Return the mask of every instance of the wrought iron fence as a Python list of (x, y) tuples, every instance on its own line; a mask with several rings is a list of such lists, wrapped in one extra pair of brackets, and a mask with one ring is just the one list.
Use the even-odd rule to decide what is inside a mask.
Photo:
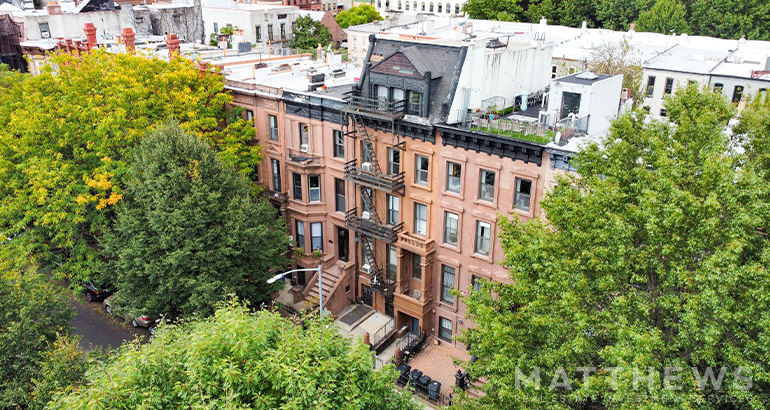
[(554, 132), (553, 128), (543, 124), (537, 123), (530, 123), (514, 119), (504, 118), (500, 117), (495, 114), (473, 113), (469, 113), (466, 122), (468, 128), (472, 130), (541, 144), (546, 144), (553, 141)]
[(566, 117), (556, 123), (555, 129), (559, 132), (561, 132), (561, 140), (566, 140), (575, 135), (586, 134), (590, 116), (590, 115), (583, 117)]
[(392, 334), (395, 330), (395, 322), (392, 318), (386, 322), (383, 326), (372, 335), (370, 342), (374, 347), (380, 342)]

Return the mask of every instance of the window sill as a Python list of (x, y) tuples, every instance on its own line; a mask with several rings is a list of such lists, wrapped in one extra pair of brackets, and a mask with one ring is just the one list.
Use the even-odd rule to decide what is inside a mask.
[(491, 209), (497, 210), (497, 206), (496, 201), (491, 202), (483, 200), (475, 199), (473, 202), (474, 204), (487, 207)]
[(428, 184), (414, 183), (414, 182), (410, 184), (412, 188), (415, 188), (430, 192), (432, 191), (430, 185)]
[(490, 255), (485, 255), (475, 252), (470, 256), (473, 258), (481, 260), (486, 262), (493, 263), (493, 260), (490, 253)]
[(461, 253), (459, 246), (455, 246), (448, 244), (443, 243), (439, 245), (440, 247), (451, 250), (458, 253)]
[(510, 212), (511, 215), (515, 215), (522, 216), (529, 218), (534, 218), (534, 213), (532, 210), (528, 211), (523, 210), (519, 209), (512, 209)]
[(456, 313), (458, 309), (456, 305), (458, 305), (456, 301), (451, 304), (445, 301), (441, 300), (439, 300), (439, 306), (452, 311), (452, 312)]
[(449, 191), (443, 191), (442, 194), (444, 196), (452, 197), (460, 200), (464, 200), (464, 195), (460, 194), (462, 193), (457, 193)]

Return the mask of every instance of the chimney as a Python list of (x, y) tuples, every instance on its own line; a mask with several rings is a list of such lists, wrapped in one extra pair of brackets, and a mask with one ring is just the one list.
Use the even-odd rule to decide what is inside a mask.
[(582, 31), (587, 31), (588, 27), (587, 26), (587, 21), (583, 21), (581, 27)]
[(126, 46), (126, 51), (132, 53), (135, 51), (135, 34), (132, 28), (124, 28), (122, 32), (122, 37), (125, 42)]
[(167, 38), (165, 41), (168, 47), (169, 53), (169, 57), (170, 59), (174, 57), (174, 55), (179, 55), (180, 45), (181, 40), (179, 40), (177, 34), (167, 34)]
[(89, 22), (85, 24), (84, 30), (86, 34), (87, 40), (87, 45), (89, 49), (97, 47), (97, 38), (96, 36), (97, 30), (93, 23)]
[(636, 25), (635, 23), (631, 23), (630, 25), (629, 32), (634, 33), (635, 31)]
[(208, 62), (206, 62), (200, 61), (202, 62), (198, 62), (198, 65), (199, 73), (201, 77), (205, 77), (206, 74), (208, 69)]
[(541, 18), (539, 23), (541, 28), (545, 28), (543, 27), (547, 26), (547, 19), (543, 16)]
[(49, 16), (57, 15), (61, 15), (62, 13), (61, 7), (58, 3), (58, 1), (49, 1), (47, 6), (46, 7), (47, 12)]

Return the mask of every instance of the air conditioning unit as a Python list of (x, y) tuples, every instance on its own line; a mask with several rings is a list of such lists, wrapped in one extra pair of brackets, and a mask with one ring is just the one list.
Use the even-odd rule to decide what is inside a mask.
[(362, 214), (362, 219), (368, 220), (371, 219), (371, 215), (370, 212), (366, 211), (363, 211)]
[(50, 38), (50, 33), (48, 32), (42, 32), (41, 34), (42, 38)]
[(373, 171), (373, 167), (372, 163), (368, 162), (364, 162), (362, 165), (362, 169), (369, 172)]
[(306, 153), (309, 151), (309, 145), (307, 144), (302, 144), (300, 148), (300, 151)]
[(371, 274), (371, 266), (368, 264), (364, 264), (363, 266), (362, 264), (361, 271), (365, 274)]
[(421, 297), (421, 291), (419, 290), (414, 290), (413, 293), (412, 297), (415, 299), (419, 300)]

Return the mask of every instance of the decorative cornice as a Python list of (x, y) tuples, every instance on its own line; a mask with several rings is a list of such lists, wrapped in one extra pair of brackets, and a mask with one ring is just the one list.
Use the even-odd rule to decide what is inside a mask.
[(442, 144), (471, 151), (486, 153), (491, 156), (497, 155), (501, 158), (509, 158), (515, 160), (520, 160), (526, 163), (534, 163), (541, 167), (544, 153), (544, 147), (538, 144), (469, 130), (437, 123), (435, 126), (441, 136)]

